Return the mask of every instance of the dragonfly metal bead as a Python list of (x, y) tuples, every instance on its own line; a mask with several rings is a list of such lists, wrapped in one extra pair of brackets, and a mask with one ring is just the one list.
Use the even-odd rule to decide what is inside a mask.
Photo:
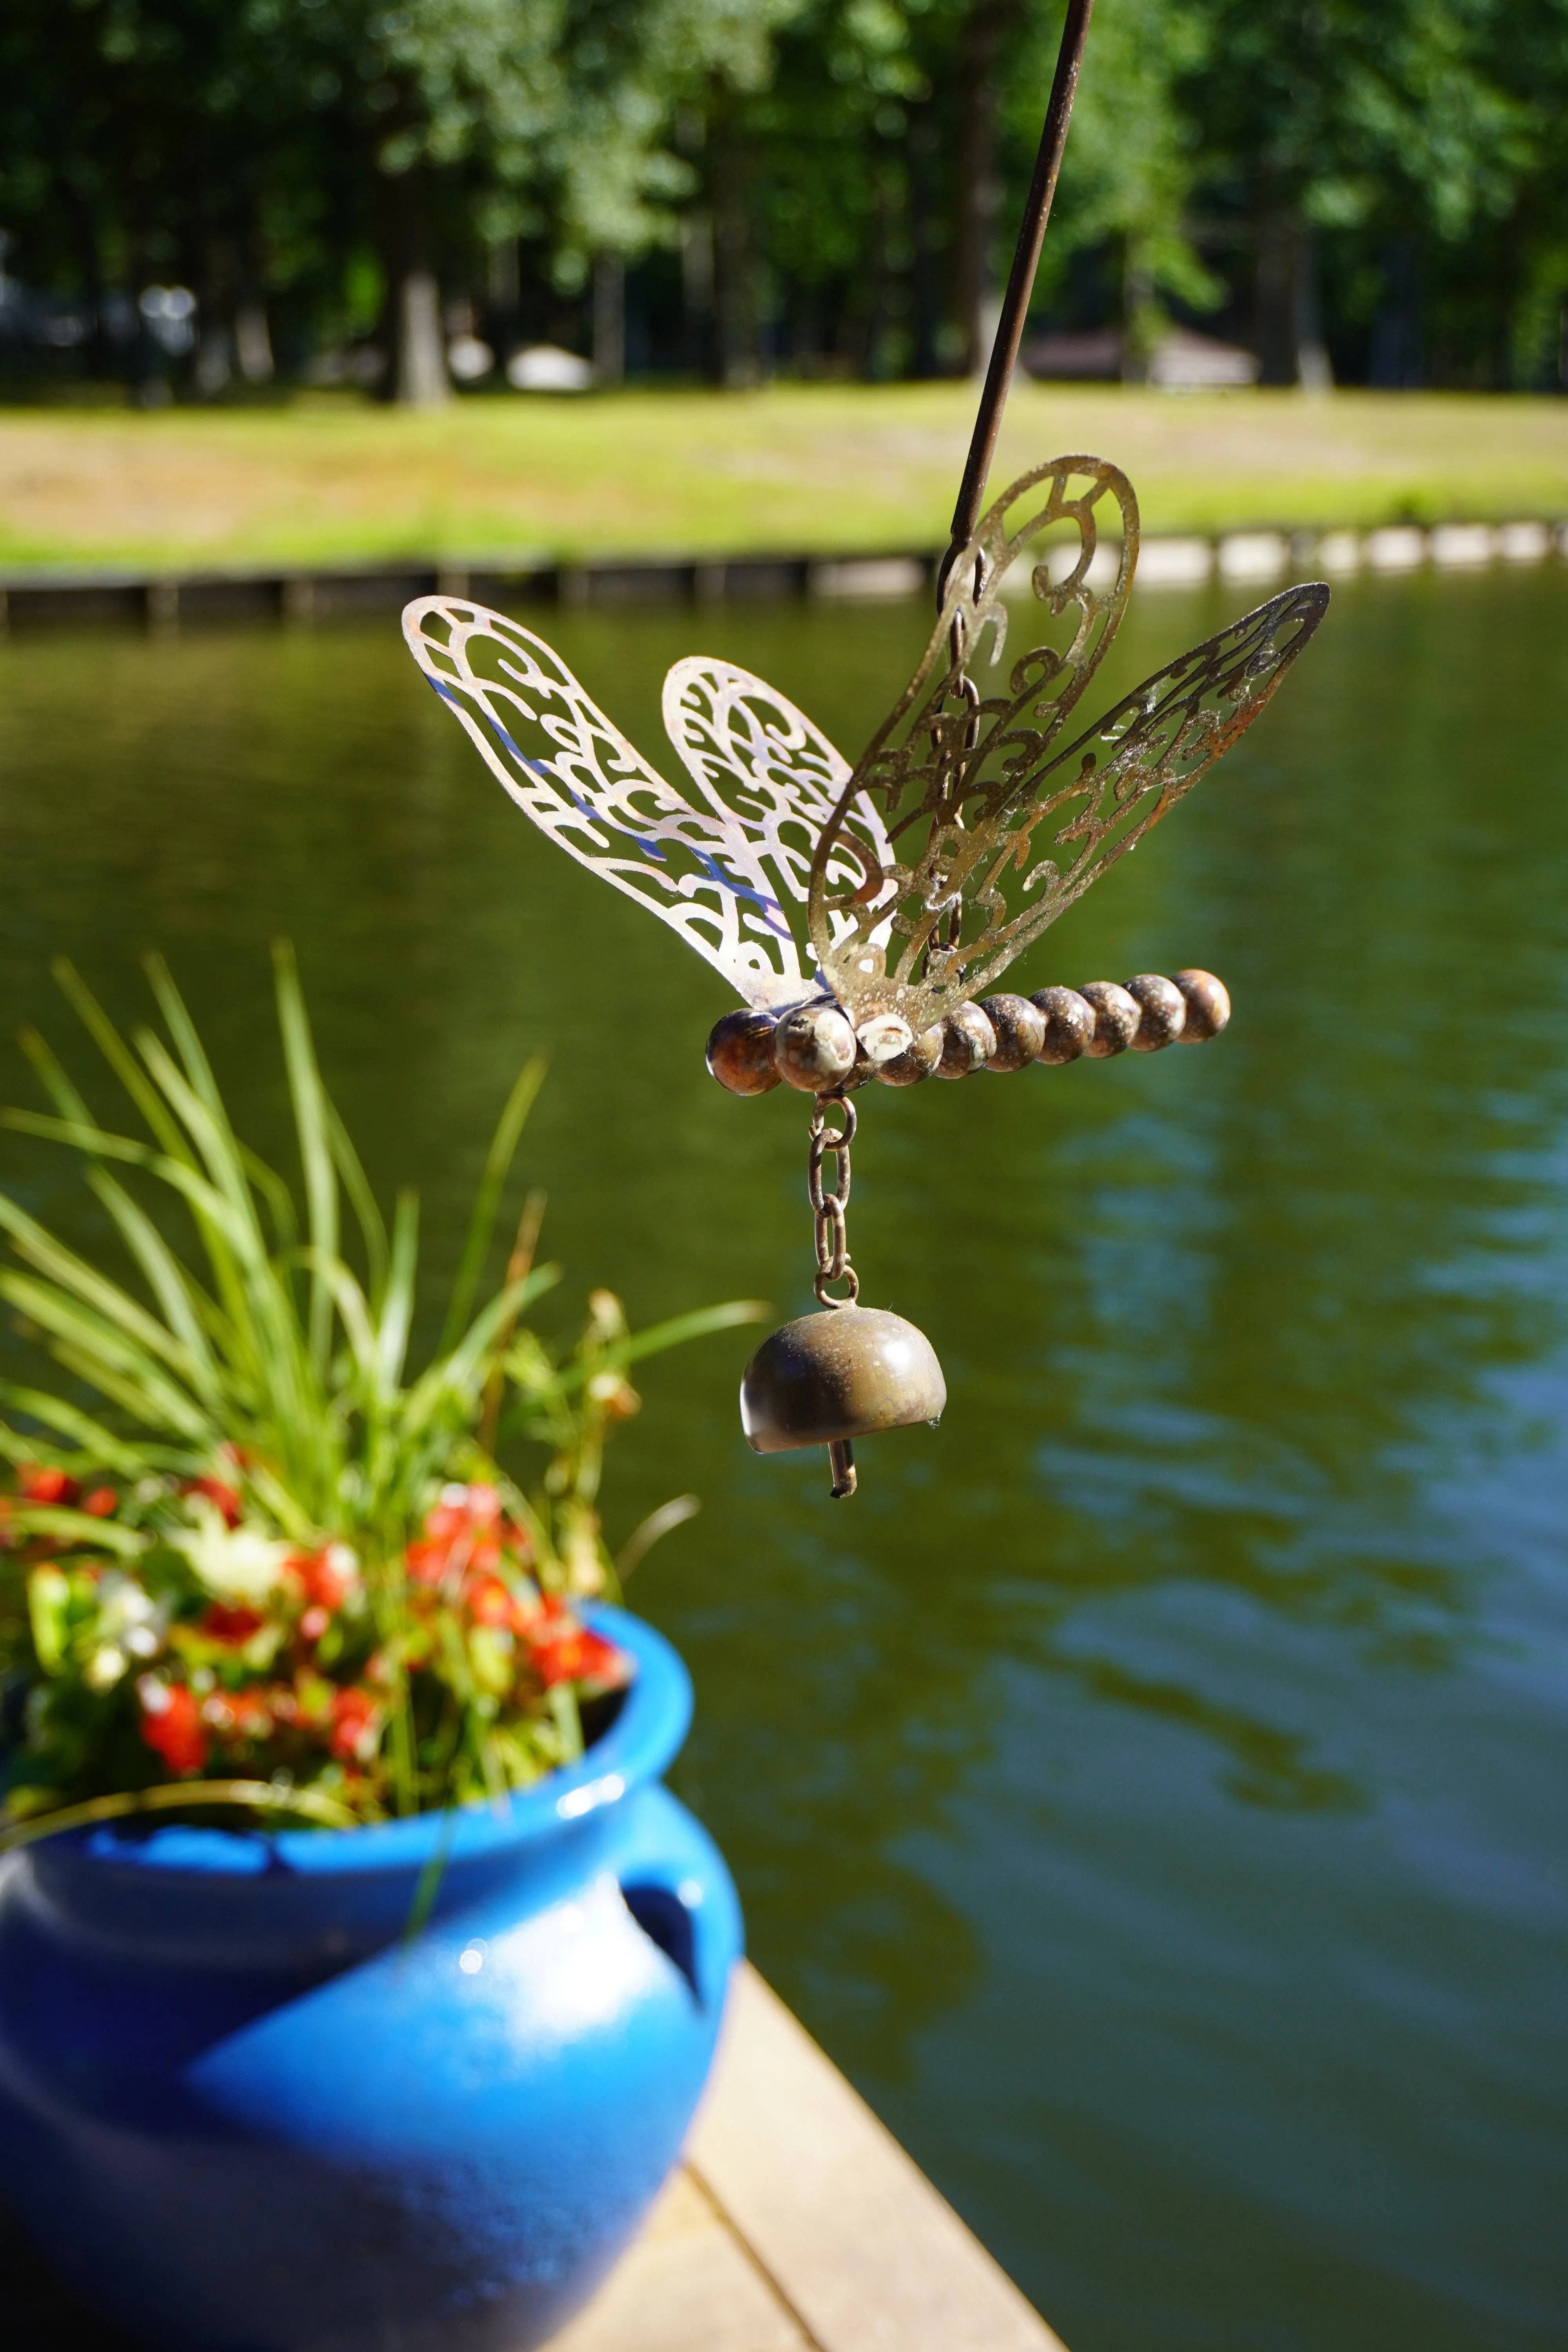
[(1091, 1057), (1101, 1058), (1118, 1055), (1129, 1049), (1141, 1024), (1143, 1011), (1136, 999), (1121, 984), (1106, 982), (1087, 982), (1079, 992), (1090, 1006), (1094, 1014), (1094, 1030), (1085, 1050)]
[(880, 1083), (898, 1087), (906, 1087), (921, 1083), (935, 1074), (942, 1052), (943, 1034), (942, 1024), (934, 1024), (918, 1034), (901, 1055), (876, 1067), (875, 1076)]
[(941, 1024), (942, 1044), (935, 1075), (945, 1079), (961, 1079), (984, 1066), (996, 1049), (996, 1035), (992, 1024), (978, 1004), (964, 1003)]
[(987, 1057), (985, 1067), (995, 1074), (1010, 1073), (1022, 1069), (1039, 1055), (1046, 1035), (1045, 1014), (1026, 998), (1006, 992), (980, 1000), (979, 1009), (990, 1022), (995, 1039), (995, 1050)]
[(1173, 983), (1184, 999), (1185, 1013), (1180, 1043), (1199, 1043), (1218, 1035), (1228, 1024), (1231, 1014), (1231, 1002), (1224, 984), (1211, 973), (1191, 968), (1173, 974)]
[(1157, 974), (1139, 974), (1127, 982), (1127, 992), (1141, 1007), (1141, 1020), (1131, 1042), (1133, 1052), (1155, 1052), (1176, 1041), (1183, 1034), (1187, 1007), (1181, 991), (1172, 982)]
[(742, 1097), (764, 1094), (781, 1084), (781, 1075), (774, 1060), (773, 1038), (775, 1024), (773, 1015), (756, 1008), (740, 1008), (722, 1016), (710, 1034), (705, 1055), (710, 1073), (728, 1090)]
[(1043, 1016), (1043, 1040), (1035, 1058), (1049, 1066), (1064, 1065), (1081, 1057), (1095, 1032), (1095, 1008), (1073, 989), (1057, 986), (1036, 992), (1029, 1000)]
[(802, 1091), (818, 1094), (833, 1092), (848, 1078), (856, 1064), (858, 1046), (857, 1036), (847, 1014), (836, 1004), (821, 1003), (803, 1006), (782, 1016), (773, 1031), (773, 1055), (778, 1074), (789, 1084)]

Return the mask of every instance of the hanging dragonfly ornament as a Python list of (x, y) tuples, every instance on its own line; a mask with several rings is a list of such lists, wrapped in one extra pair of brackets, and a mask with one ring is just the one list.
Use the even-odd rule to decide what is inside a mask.
[[(752, 673), (705, 656), (678, 661), (664, 682), (663, 721), (690, 789), (674, 788), (596, 706), (554, 651), (527, 626), (460, 596), (421, 596), (406, 607), (403, 625), (413, 655), (514, 801), (570, 855), (666, 922), (721, 973), (741, 1000), (708, 1039), (708, 1068), (733, 1094), (759, 1095), (784, 1083), (813, 1097), (807, 1185), (816, 1223), (817, 1311), (773, 1332), (745, 1368), (742, 1429), (757, 1452), (826, 1444), (836, 1497), (855, 1492), (854, 1439), (939, 1418), (946, 1402), (942, 1372), (926, 1337), (898, 1315), (861, 1305), (845, 1224), (858, 1089), (1156, 1049), (1215, 1037), (1230, 1016), (1224, 986), (1199, 970), (1016, 995), (995, 988), (1013, 961), (1180, 801), (1258, 716), (1323, 617), (1330, 592), (1320, 583), (1291, 587), (1160, 669), (1085, 729), (1070, 724), (1123, 614), (1138, 557), (1139, 519), (1131, 487), (1117, 467), (1086, 455), (1057, 458), (1025, 474), (974, 519), (1033, 276), (1088, 18), (1089, 0), (1074, 0), (1031, 200), (946, 562), (935, 627), (909, 684), (853, 767), (806, 714)], [(1005, 669), (1010, 602), (1021, 589), (1035, 604), (1029, 647)]]

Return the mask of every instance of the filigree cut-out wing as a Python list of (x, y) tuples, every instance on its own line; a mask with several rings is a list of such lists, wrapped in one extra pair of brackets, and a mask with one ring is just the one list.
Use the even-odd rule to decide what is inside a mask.
[[(739, 814), (753, 832), (786, 911), (807, 905), (812, 867), (825, 826), (837, 815), (840, 845), (827, 866), (830, 886), (852, 891), (862, 878), (862, 850), (880, 867), (893, 855), (885, 828), (866, 793), (846, 794), (851, 766), (817, 726), (778, 691), (750, 672), (709, 656), (692, 656), (677, 662), (666, 676), (662, 711), (668, 738), (708, 803), (723, 815)], [(835, 935), (847, 935), (854, 926), (848, 917), (837, 916)]]
[[(837, 811), (825, 828), (812, 876), (808, 920), (826, 981), (858, 1024), (877, 1012), (895, 1012), (918, 1030), (994, 985), (1010, 962), (1182, 797), (1257, 716), (1322, 617), (1330, 592), (1320, 584), (1291, 589), (1156, 673), (1065, 749), (1058, 749), (1068, 714), (1105, 651), (1130, 588), (1137, 545), (1137, 510), (1124, 477), (1098, 460), (1068, 457), (1021, 478), (992, 507), (952, 572), (937, 629), (907, 691), (849, 780), (845, 803), (862, 793), (880, 806), (895, 855), (876, 871), (862, 853), (852, 889), (833, 880), (846, 851)], [(1065, 518), (1079, 529), (1077, 563), (1034, 567), (1031, 586), (1050, 616), (1047, 641), (1012, 667), (1006, 694), (983, 699), (968, 673), (983, 629), (993, 628), (999, 655), (1005, 621), (1000, 594), (1005, 572), (1050, 522)], [(1097, 544), (1093, 506), (1109, 493), (1121, 509), (1122, 541), (1114, 585), (1102, 599), (1089, 585)]]
[[(809, 818), (792, 802), (782, 770), (775, 788), (767, 764), (743, 772), (751, 790), (738, 807), (713, 790), (714, 777), (681, 747), (703, 795), (695, 808), (658, 772), (600, 710), (554, 651), (524, 625), (468, 600), (427, 595), (407, 605), (403, 626), (412, 653), (513, 800), (570, 855), (669, 925), (727, 979), (745, 1002), (759, 1005), (795, 1003), (814, 992), (814, 981), (780, 901), (780, 892), (803, 901), (802, 856), (808, 871), (820, 822), (842, 801), (848, 766), (794, 709), (756, 681), (748, 681), (788, 730), (796, 729), (815, 764)], [(841, 819), (847, 839), (857, 838), (858, 814), (847, 806)], [(721, 694), (712, 709), (739, 710), (740, 703)], [(800, 828), (798, 843), (782, 829), (792, 817)], [(700, 731), (693, 715), (686, 730), (696, 743)]]
[[(897, 1012), (918, 1031), (972, 994), (952, 961), (937, 952), (960, 918), (977, 843), (962, 841), (976, 786), (987, 771), (1015, 767), (1023, 746), (1019, 719), (1037, 752), (1052, 743), (1110, 646), (1125, 607), (1136, 560), (1140, 520), (1131, 486), (1118, 467), (1090, 456), (1055, 458), (1021, 477), (991, 506), (949, 575), (936, 626), (910, 683), (844, 788), (843, 801), (880, 804), (895, 855), (890, 858), (858, 857), (848, 885), (835, 881), (849, 844), (836, 810), (825, 826), (811, 876), (807, 920), (824, 976), (857, 1023), (876, 1013)], [(992, 663), (1001, 658), (1008, 629), (1006, 594), (1020, 570), (1058, 525), (1067, 537), (1029, 572), (1029, 585), (1047, 613), (1045, 637), (1011, 671), (1008, 696), (984, 699), (970, 673), (988, 631)], [(1113, 577), (1101, 586), (1105, 555), (1112, 559)], [(926, 856), (920, 833), (929, 834), (937, 856)], [(1101, 555), (1101, 520), (1114, 524)]]

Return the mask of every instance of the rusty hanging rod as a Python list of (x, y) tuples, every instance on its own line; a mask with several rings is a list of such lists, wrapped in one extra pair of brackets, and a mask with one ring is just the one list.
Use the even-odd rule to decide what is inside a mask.
[(971, 445), (952, 523), (952, 542), (938, 572), (937, 597), (940, 609), (952, 563), (971, 538), (976, 525), (1025, 323), (1066, 142), (1093, 0), (1068, 0), (1062, 39), (1035, 169), (991, 353)]

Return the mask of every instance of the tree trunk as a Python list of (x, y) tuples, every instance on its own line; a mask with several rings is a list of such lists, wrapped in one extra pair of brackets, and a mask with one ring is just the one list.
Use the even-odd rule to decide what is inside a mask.
[(1269, 385), (1294, 385), (1314, 394), (1332, 389), (1332, 367), (1322, 331), (1315, 246), (1311, 231), (1303, 221), (1288, 214), (1264, 222), (1259, 233), (1257, 281), (1257, 334), (1261, 382)]
[(399, 289), (397, 345), (395, 371), (395, 398), (399, 405), (426, 409), (442, 406), (450, 396), (438, 285), (430, 271), (416, 268), (405, 275)]
[(240, 375), (248, 384), (258, 385), (270, 382), (276, 370), (266, 305), (259, 296), (254, 294), (242, 298), (236, 309), (234, 333), (235, 352)]
[(857, 303), (856, 339), (858, 345), (858, 374), (870, 382), (889, 380), (898, 370), (889, 344), (895, 331), (894, 289), (888, 252), (893, 231), (894, 206), (885, 173), (877, 173), (873, 184), (870, 224), (863, 257), (865, 278), (864, 307)]
[(1153, 276), (1147, 258), (1145, 243), (1142, 237), (1130, 234), (1125, 242), (1122, 280), (1121, 381), (1127, 384), (1141, 385), (1148, 383), (1150, 364), (1163, 320), (1156, 303)]
[(1422, 381), (1419, 249), (1413, 239), (1406, 237), (1394, 239), (1384, 252), (1384, 296), (1373, 319), (1369, 358), (1368, 383), (1376, 388), (1406, 389), (1418, 387)]
[[(88, 352), (89, 368), (93, 374), (117, 373), (119, 357), (105, 313), (105, 298), (100, 269), (97, 222), (93, 206), (84, 198), (72, 175), (62, 173), (56, 180), (57, 201), (69, 222), (84, 293), (90, 307), (92, 328)], [(0, 240), (0, 275), (3, 275), (4, 243)]]
[(1266, 215), (1259, 224), (1255, 282), (1256, 339), (1261, 384), (1278, 387), (1294, 384), (1297, 380), (1292, 227), (1286, 220)]
[(910, 196), (913, 252), (910, 271), (914, 335), (912, 371), (916, 378), (930, 378), (941, 373), (942, 292), (940, 259), (941, 220), (932, 188), (933, 161), (941, 140), (937, 124), (923, 113), (912, 121), (908, 143)]
[(952, 254), (952, 307), (959, 340), (959, 372), (972, 375), (983, 371), (988, 361), (987, 305), (994, 301), (992, 244), (1002, 193), (996, 167), (996, 129), (1000, 98), (998, 65), (1001, 47), (1016, 16), (1016, 0), (972, 0), (961, 37), (957, 69), (959, 112), (958, 178)]
[(1334, 382), (1331, 357), (1323, 336), (1316, 250), (1311, 230), (1303, 225), (1298, 227), (1293, 244), (1292, 276), (1296, 382), (1303, 391), (1319, 394), (1332, 390)]
[(717, 371), (721, 382), (730, 388), (746, 388), (761, 383), (763, 373), (756, 260), (752, 252), (745, 201), (744, 167), (737, 153), (724, 155), (714, 173), (714, 306)]
[(210, 236), (202, 241), (202, 268), (197, 281), (199, 334), (193, 369), (193, 383), (201, 399), (214, 399), (228, 387), (234, 370), (234, 352), (231, 329), (237, 273), (236, 256), (230, 239), (222, 236)]
[(253, 204), (247, 201), (237, 246), (237, 278), (233, 322), (234, 357), (241, 378), (247, 385), (259, 386), (270, 383), (277, 370), (264, 289), (265, 278), (262, 242)]
[(401, 173), (379, 175), (377, 184), (379, 237), (387, 288), (381, 335), (389, 359), (381, 383), (381, 395), (406, 407), (439, 407), (450, 397), (439, 289), (428, 261), (428, 238), (421, 174), (416, 168)]
[(521, 341), (521, 272), (520, 239), (510, 234), (489, 246), (487, 261), (487, 334), (503, 364)]
[(602, 251), (595, 257), (592, 301), (592, 354), (595, 378), (600, 384), (622, 383), (626, 373), (626, 274), (624, 256), (611, 251)]
[(705, 212), (693, 212), (682, 218), (680, 237), (683, 329), (686, 364), (697, 373), (711, 374), (717, 372), (713, 344), (714, 268), (714, 241), (711, 216)]

